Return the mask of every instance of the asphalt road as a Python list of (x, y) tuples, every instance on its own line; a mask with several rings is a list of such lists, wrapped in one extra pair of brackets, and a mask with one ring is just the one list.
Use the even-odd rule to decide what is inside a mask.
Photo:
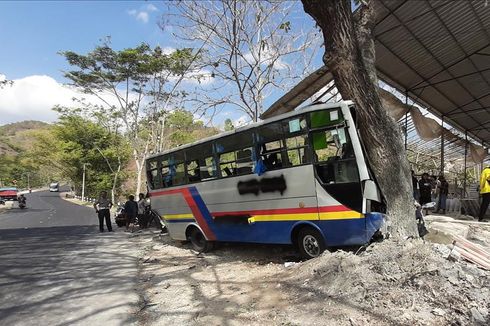
[(0, 214), (0, 325), (130, 325), (136, 323), (132, 313), (138, 308), (138, 296), (135, 290), (137, 273), (137, 250), (128, 235), (114, 225), (115, 232), (98, 233), (98, 221), (93, 209), (76, 205), (61, 199), (58, 193), (45, 192), (27, 194), (27, 209), (14, 208)]

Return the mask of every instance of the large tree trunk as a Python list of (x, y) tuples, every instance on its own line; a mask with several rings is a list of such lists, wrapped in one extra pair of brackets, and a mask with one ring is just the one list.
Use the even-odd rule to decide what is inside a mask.
[[(333, 74), (337, 88), (344, 99), (355, 101), (357, 109), (358, 126), (366, 148), (366, 154), (372, 170), (375, 175), (387, 204), (387, 213), (389, 220), (389, 230), (393, 236), (403, 238), (417, 235), (414, 210), (410, 168), (404, 147), (400, 130), (397, 124), (382, 106), (375, 82), (374, 51), (371, 29), (373, 20), (372, 8), (368, 6), (371, 12), (366, 12), (366, 16), (361, 15), (360, 24), (356, 25), (351, 8), (351, 0), (302, 0), (305, 12), (312, 16), (322, 30), (325, 42), (325, 53), (323, 60)], [(366, 60), (362, 57), (366, 54)]]

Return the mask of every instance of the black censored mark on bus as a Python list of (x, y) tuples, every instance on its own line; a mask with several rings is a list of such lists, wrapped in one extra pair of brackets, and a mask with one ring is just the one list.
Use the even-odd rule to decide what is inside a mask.
[(239, 181), (237, 186), (239, 194), (242, 195), (252, 193), (257, 195), (261, 192), (265, 193), (279, 191), (282, 196), (287, 187), (284, 176), (282, 175), (278, 177), (257, 179), (252, 179), (245, 181)]

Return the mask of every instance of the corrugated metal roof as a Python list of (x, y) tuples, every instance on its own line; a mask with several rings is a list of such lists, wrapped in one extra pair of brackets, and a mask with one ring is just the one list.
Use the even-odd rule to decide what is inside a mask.
[[(484, 1), (386, 0), (375, 1), (377, 14), (375, 31), (376, 65), (379, 78), (397, 89), (402, 94), (407, 94), (412, 99), (448, 124), (462, 132), (467, 131), (470, 138), (490, 144), (490, 5), (486, 6)], [(307, 99), (331, 82), (332, 76), (324, 66), (308, 77), (277, 101), (261, 117), (268, 117), (293, 110)]]
[(486, 6), (484, 1), (419, 1), (397, 0), (376, 0), (377, 21), (374, 33), (376, 41), (376, 66), (380, 77), (427, 108), (445, 121), (461, 130), (466, 130), (473, 138), (483, 141), (488, 145), (490, 141), (490, 5)]

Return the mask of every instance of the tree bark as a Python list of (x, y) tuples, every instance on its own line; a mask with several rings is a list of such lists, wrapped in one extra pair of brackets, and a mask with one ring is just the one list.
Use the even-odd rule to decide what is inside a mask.
[(333, 74), (337, 88), (344, 100), (352, 100), (356, 103), (357, 115), (357, 124), (366, 149), (367, 159), (380, 187), (387, 204), (388, 228), (392, 236), (403, 238), (410, 236), (417, 236), (410, 168), (406, 155), (400, 130), (396, 122), (391, 118), (383, 107), (377, 91), (376, 78), (374, 63), (374, 46), (372, 32), (374, 14), (373, 9), (368, 1), (364, 1), (367, 7), (362, 9), (358, 26), (352, 13), (350, 0), (302, 0), (305, 12), (312, 16), (322, 30), (325, 43), (325, 52), (323, 60)]

